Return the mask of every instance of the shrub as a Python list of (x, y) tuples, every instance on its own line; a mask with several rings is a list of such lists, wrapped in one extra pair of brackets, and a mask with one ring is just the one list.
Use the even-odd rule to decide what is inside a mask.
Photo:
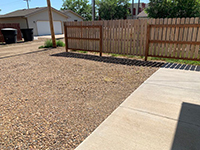
[[(45, 41), (44, 46), (40, 46), (39, 49), (42, 48), (49, 48), (53, 46), (52, 40), (49, 39)], [(57, 46), (60, 47), (64, 47), (65, 46), (64, 42), (60, 41), (62, 40), (57, 40), (56, 43)]]
[(62, 40), (57, 40), (59, 41), (56, 41), (56, 45), (62, 47), (66, 46), (65, 45), (64, 42), (60, 41)]
[(44, 47), (47, 48), (52, 47), (53, 43), (52, 44), (52, 40), (49, 40), (49, 39), (45, 41)]

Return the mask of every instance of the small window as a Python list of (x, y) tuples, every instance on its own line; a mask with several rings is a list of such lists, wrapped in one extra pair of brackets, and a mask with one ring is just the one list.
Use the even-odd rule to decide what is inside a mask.
[(73, 20), (76, 22), (77, 22), (77, 20)]

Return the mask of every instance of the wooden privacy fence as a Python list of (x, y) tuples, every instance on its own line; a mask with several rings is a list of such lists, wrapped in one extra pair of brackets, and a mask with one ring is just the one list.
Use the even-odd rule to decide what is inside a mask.
[(150, 19), (149, 22), (147, 29), (147, 41), (146, 45), (147, 49), (146, 50), (146, 56), (145, 61), (147, 58), (147, 56), (157, 57), (168, 58), (180, 59), (195, 60), (200, 60), (200, 53), (199, 49), (200, 43), (200, 29), (199, 18), (172, 18), (174, 19), (168, 18), (170, 19)]
[(75, 25), (67, 26), (65, 23), (65, 38), (66, 48), (66, 52), (68, 52), (68, 49), (74, 50), (78, 50), (96, 52), (100, 52), (100, 56), (102, 56), (102, 26), (91, 26)]
[[(146, 34), (147, 20), (110, 20), (108, 21), (95, 21), (73, 22), (65, 22), (64, 27), (67, 31), (67, 37), (72, 35), (72, 32), (74, 35), (72, 36), (80, 34), (78, 35), (80, 36), (82, 32), (82, 34), (87, 35), (89, 31), (89, 37), (92, 37), (92, 33), (96, 37), (97, 35), (96, 31), (91, 31), (91, 29), (81, 30), (81, 28), (71, 29), (70, 30), (70, 26), (102, 26), (102, 52), (107, 53), (111, 53), (129, 55), (133, 55), (144, 56), (145, 52)], [(76, 49), (86, 49), (81, 46), (81, 45), (78, 40), (74, 40), (68, 39), (68, 43), (71, 44), (77, 45)], [(86, 40), (81, 44), (84, 45), (82, 46), (87, 45), (88, 41)], [(89, 41), (90, 45), (92, 45), (92, 41)], [(94, 46), (95, 45), (95, 41), (93, 41)], [(69, 33), (69, 29), (71, 33)]]
[[(146, 61), (148, 56), (155, 57), (171, 58), (180, 59), (196, 60), (200, 60), (200, 24), (199, 18), (167, 18), (165, 19), (154, 19), (120, 20), (98, 21), (72, 22), (65, 22), (64, 26), (66, 33), (66, 44), (69, 49), (81, 50), (98, 51), (102, 48), (102, 52), (107, 53), (113, 53), (117, 54), (130, 55), (145, 56)], [(103, 34), (100, 36), (101, 32)]]

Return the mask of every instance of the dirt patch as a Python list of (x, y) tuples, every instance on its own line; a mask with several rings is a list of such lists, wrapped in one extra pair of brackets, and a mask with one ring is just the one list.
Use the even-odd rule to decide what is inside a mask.
[(0, 119), (0, 149), (74, 149), (116, 108), (143, 82), (159, 68), (156, 68), (136, 60), (126, 59), (100, 58), (96, 56), (89, 56), (86, 54), (64, 53), (64, 48), (51, 49), (52, 50), (2, 59), (0, 61)]

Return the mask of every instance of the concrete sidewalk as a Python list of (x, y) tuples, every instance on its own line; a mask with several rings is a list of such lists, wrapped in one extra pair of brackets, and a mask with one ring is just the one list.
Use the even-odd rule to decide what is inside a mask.
[[(36, 36), (34, 37), (39, 39), (42, 38), (51, 39), (51, 35), (45, 35), (41, 36)], [(55, 35), (56, 40), (57, 39), (61, 39), (64, 38), (64, 34), (59, 34)]]
[(148, 79), (121, 104), (98, 128), (75, 149), (77, 150), (200, 150), (200, 72), (192, 71), (180, 70), (161, 68)]

